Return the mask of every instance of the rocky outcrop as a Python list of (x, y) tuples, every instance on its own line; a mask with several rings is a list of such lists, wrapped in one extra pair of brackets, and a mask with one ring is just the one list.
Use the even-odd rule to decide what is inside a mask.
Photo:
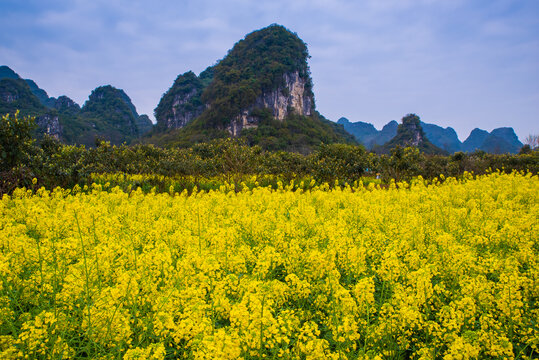
[(402, 118), (402, 123), (398, 127), (396, 136), (382, 146), (374, 148), (378, 153), (389, 153), (394, 148), (398, 146), (403, 147), (416, 147), (422, 152), (429, 154), (442, 154), (444, 151), (432, 144), (427, 138), (421, 126), (420, 118), (414, 114), (409, 114)]
[(204, 88), (204, 84), (202, 78), (202, 73), (200, 78), (195, 75), (191, 70), (178, 76), (170, 89), (164, 94), (155, 110), (155, 114), (158, 126), (161, 130), (168, 129), (177, 129), (185, 127), (189, 123), (197, 117), (201, 115), (205, 108), (202, 103), (200, 98)]
[(171, 129), (176, 128), (181, 128), (197, 117), (202, 113), (204, 108), (202, 105), (196, 106), (190, 106), (194, 97), (196, 96), (200, 96), (198, 89), (194, 89), (186, 94), (180, 95), (175, 97), (172, 105), (171, 112), (170, 116), (164, 119), (164, 122), (167, 128)]
[(62, 128), (60, 124), (58, 115), (53, 113), (49, 113), (36, 117), (36, 123), (38, 127), (40, 133), (46, 135), (51, 136), (59, 140), (61, 139), (62, 133)]
[(230, 124), (227, 129), (232, 136), (238, 136), (243, 129), (254, 128), (258, 126), (259, 119), (252, 115), (253, 109), (269, 109), (273, 115), (274, 119), (282, 122), (288, 115), (292, 113), (303, 116), (311, 116), (314, 103), (313, 95), (308, 89), (309, 79), (301, 78), (298, 71), (291, 73), (287, 73), (283, 75), (283, 85), (264, 93), (256, 99), (252, 106), (242, 111)]

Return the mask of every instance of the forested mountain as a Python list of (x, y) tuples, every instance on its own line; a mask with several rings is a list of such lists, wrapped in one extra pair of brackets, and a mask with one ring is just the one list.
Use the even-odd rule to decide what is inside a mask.
[(194, 143), (227, 136), (246, 138), (249, 144), (257, 144), (268, 149), (283, 149), (307, 153), (314, 147), (323, 142), (329, 143), (342, 142), (355, 143), (353, 137), (346, 133), (342, 127), (326, 119), (316, 112), (309, 68), (307, 63), (308, 53), (306, 45), (297, 35), (280, 25), (273, 25), (251, 33), (234, 45), (225, 57), (214, 66), (207, 69), (197, 77), (192, 71), (179, 75), (172, 87), (164, 94), (155, 112), (158, 124), (153, 134), (147, 141), (163, 145), (189, 146)]
[(35, 116), (37, 125), (36, 136), (39, 137), (45, 134), (53, 136), (69, 144), (81, 144), (93, 146), (97, 139), (107, 140), (114, 144), (129, 142), (151, 130), (153, 125), (146, 115), (139, 116), (129, 97), (124, 92), (109, 85), (97, 88), (91, 94), (89, 99), (82, 108), (68, 97), (64, 95), (57, 98), (50, 97), (32, 80), (24, 80), (10, 68), (6, 66), (0, 66), (0, 114), (13, 113), (18, 109), (23, 116)]
[[(0, 114), (14, 113), (19, 110), (22, 116), (35, 116), (37, 126), (36, 133), (36, 137), (40, 137), (45, 134), (59, 138), (61, 137), (61, 128), (58, 116), (58, 112), (54, 109), (46, 108), (32, 92), (27, 82), (18, 77), (14, 77), (0, 78)], [(4, 68), (1, 73), (11, 75)]]

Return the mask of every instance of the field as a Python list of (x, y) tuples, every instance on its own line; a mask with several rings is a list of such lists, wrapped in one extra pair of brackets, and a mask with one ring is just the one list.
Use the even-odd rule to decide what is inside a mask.
[(110, 359), (449, 359), (529, 359), (538, 357), (539, 320), (539, 177), (530, 175), (494, 173), (486, 176), (441, 179), (428, 184), (420, 178), (381, 189), (375, 184), (338, 187), (316, 186), (305, 191), (292, 184), (276, 189), (261, 186), (235, 193), (227, 185), (216, 191), (188, 194), (125, 191), (102, 184), (68, 190), (20, 189), (0, 200), (0, 359), (68, 359), (75, 358)]

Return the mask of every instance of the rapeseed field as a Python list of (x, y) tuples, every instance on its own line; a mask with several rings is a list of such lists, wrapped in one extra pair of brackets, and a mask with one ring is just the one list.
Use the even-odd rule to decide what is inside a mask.
[(338, 359), (529, 359), (538, 357), (539, 245), (539, 180), (536, 175), (495, 173), (484, 176), (442, 179), (427, 184), (422, 178), (381, 189), (378, 185), (316, 186), (306, 191), (292, 184), (275, 189), (263, 186), (236, 192), (224, 185), (217, 191), (188, 193), (127, 191), (95, 184), (88, 188), (19, 190), (0, 200), (0, 359), (8, 359)]

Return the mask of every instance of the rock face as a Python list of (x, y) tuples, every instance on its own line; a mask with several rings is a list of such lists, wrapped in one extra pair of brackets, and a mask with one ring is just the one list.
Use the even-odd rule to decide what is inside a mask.
[(178, 76), (169, 90), (164, 94), (155, 110), (155, 115), (158, 126), (161, 130), (166, 129), (177, 129), (182, 128), (200, 115), (201, 115), (205, 107), (202, 103), (200, 98), (204, 88), (203, 81), (191, 71)]
[(46, 114), (36, 117), (36, 123), (41, 132), (46, 135), (51, 136), (59, 140), (61, 139), (62, 135), (62, 128), (60, 124), (58, 115), (53, 113), (54, 114)]
[(187, 110), (186, 107), (192, 104), (194, 96), (199, 95), (198, 90), (194, 89), (182, 97), (180, 96), (176, 97), (173, 103), (172, 112), (172, 116), (166, 119), (166, 124), (167, 128), (179, 128), (184, 127), (188, 123), (201, 114), (203, 110), (203, 106), (196, 106), (191, 109)]
[(313, 95), (308, 91), (308, 79), (299, 77), (299, 72), (287, 73), (283, 75), (283, 85), (264, 93), (256, 99), (250, 107), (242, 110), (240, 114), (231, 121), (227, 129), (232, 136), (239, 136), (243, 129), (255, 128), (258, 126), (259, 118), (251, 115), (253, 110), (265, 108), (270, 109), (274, 119), (282, 122), (288, 116), (293, 113), (302, 116), (311, 116), (314, 103)]
[(315, 106), (309, 69), (307, 63), (308, 53), (306, 45), (298, 36), (282, 26), (274, 24), (251, 33), (235, 44), (225, 57), (215, 65), (208, 68), (198, 76), (190, 71), (178, 76), (173, 85), (162, 97), (155, 113), (158, 125), (157, 129), (161, 131), (186, 128), (183, 134), (190, 134), (199, 139), (206, 134), (237, 137), (242, 135), (243, 131), (258, 128), (262, 122), (273, 128), (281, 126), (290, 116), (313, 117)]
[(409, 135), (408, 136), (407, 143), (412, 146), (417, 147), (420, 143), (424, 141), (425, 136), (420, 124), (419, 117), (412, 115), (408, 115), (402, 119), (402, 129), (406, 130)]

